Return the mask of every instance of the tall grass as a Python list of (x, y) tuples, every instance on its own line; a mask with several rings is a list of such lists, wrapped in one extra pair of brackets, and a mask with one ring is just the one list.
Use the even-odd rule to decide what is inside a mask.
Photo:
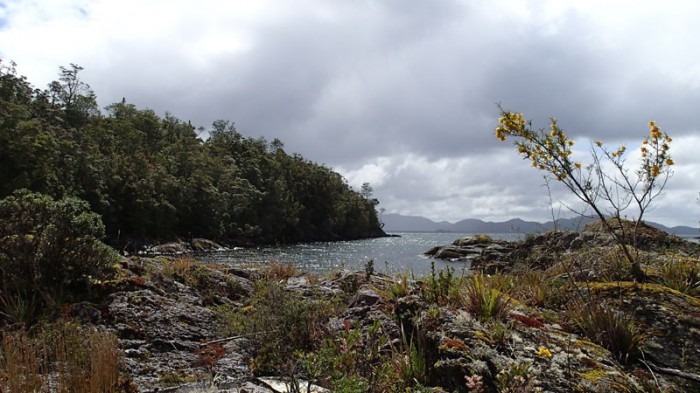
[(511, 308), (511, 302), (510, 297), (501, 292), (497, 287), (499, 286), (491, 282), (482, 275), (478, 274), (473, 276), (471, 280), (466, 286), (463, 292), (463, 303), (468, 312), (483, 321), (494, 319), (505, 320)]
[(671, 288), (691, 296), (700, 296), (700, 260), (693, 258), (681, 258), (674, 258), (664, 264), (660, 270), (663, 284)]
[(62, 321), (42, 327), (32, 336), (23, 329), (4, 333), (0, 345), (0, 390), (11, 392), (33, 392), (48, 391), (62, 393), (115, 393), (124, 391), (119, 387), (118, 363), (120, 354), (118, 349), (116, 335), (92, 328), (84, 328), (76, 323)]
[(621, 363), (629, 363), (637, 359), (641, 354), (643, 344), (647, 337), (642, 332), (633, 315), (618, 308), (613, 304), (609, 302), (600, 303), (594, 302), (584, 304), (576, 302), (570, 306), (568, 312), (573, 323), (590, 339), (608, 349)]

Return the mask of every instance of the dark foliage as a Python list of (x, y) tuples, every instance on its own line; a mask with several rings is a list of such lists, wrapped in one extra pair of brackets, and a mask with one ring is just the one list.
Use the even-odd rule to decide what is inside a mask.
[(125, 101), (107, 106), (105, 115), (100, 113), (91, 88), (79, 79), (80, 66), (60, 67), (59, 80), (50, 84), (47, 90), (34, 89), (23, 76), (16, 75), (14, 64), (0, 64), (0, 198), (9, 195), (16, 189), (24, 188), (60, 199), (65, 196), (74, 196), (88, 202), (92, 210), (102, 216), (109, 243), (122, 247), (133, 240), (163, 241), (196, 236), (231, 242), (260, 243), (352, 239), (382, 234), (375, 207), (378, 202), (369, 195), (353, 191), (341, 176), (324, 166), (313, 163), (296, 154), (286, 154), (282, 142), (243, 137), (229, 121), (214, 121), (206, 141), (202, 140), (193, 126), (168, 114), (161, 118), (151, 109), (139, 109)]
[(55, 201), (48, 196), (23, 190), (19, 190), (0, 201), (0, 318), (20, 322), (31, 321), (33, 309), (47, 306), (61, 301), (60, 297), (70, 297), (74, 294), (84, 294), (93, 279), (108, 279), (118, 258), (117, 252), (100, 241), (104, 234), (104, 227), (98, 215), (90, 211), (87, 203), (71, 196)]

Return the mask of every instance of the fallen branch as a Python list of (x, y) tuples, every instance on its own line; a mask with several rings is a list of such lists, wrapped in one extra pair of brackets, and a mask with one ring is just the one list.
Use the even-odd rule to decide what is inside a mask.
[(213, 344), (217, 344), (234, 340), (245, 337), (242, 335), (236, 335), (238, 336), (233, 336), (206, 342), (199, 343), (200, 347), (205, 347)]
[[(241, 338), (245, 338), (246, 336), (247, 335), (235, 335), (237, 336), (233, 336), (225, 338), (199, 343), (200, 347), (205, 347), (212, 344), (218, 344), (220, 343), (232, 341)], [(262, 334), (275, 333), (279, 332), (279, 328), (274, 330), (266, 331), (249, 334), (247, 336), (253, 336)]]
[(667, 374), (694, 381), (700, 382), (700, 375), (685, 372), (675, 369), (657, 366), (649, 361), (648, 365), (656, 371), (660, 373)]

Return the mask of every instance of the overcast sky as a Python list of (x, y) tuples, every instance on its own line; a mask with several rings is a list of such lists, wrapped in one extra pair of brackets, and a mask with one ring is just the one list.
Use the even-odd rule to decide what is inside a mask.
[[(40, 89), (57, 78), (58, 66), (75, 63), (85, 68), (81, 78), (92, 86), (102, 107), (125, 98), (128, 102), (208, 128), (216, 118), (234, 121), (239, 132), (250, 137), (281, 138), (288, 150), (340, 171), (355, 188), (368, 181), (385, 211), (454, 222), (466, 218), (500, 221), (516, 217), (541, 221), (552, 219), (542, 174), (521, 160), (511, 143), (500, 143), (493, 135), (498, 118), (497, 101), (545, 128), (550, 115), (576, 140), (577, 155), (584, 160), (592, 139), (637, 148), (648, 131), (647, 121), (654, 120), (673, 137), (674, 175), (647, 218), (668, 225), (698, 226), (700, 207), (696, 202), (700, 186), (700, 50), (700, 1), (518, 0), (489, 1), (323, 0), (275, 1), (141, 0), (0, 0), (0, 58), (17, 62), (19, 71)], [(554, 201), (568, 201), (560, 185), (551, 184)], [(627, 159), (632, 166), (638, 162), (632, 155)]]

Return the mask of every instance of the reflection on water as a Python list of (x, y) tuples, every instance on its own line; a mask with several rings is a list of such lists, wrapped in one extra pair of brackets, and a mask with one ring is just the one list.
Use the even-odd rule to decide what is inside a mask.
[[(242, 248), (209, 254), (199, 255), (198, 259), (208, 262), (230, 263), (235, 265), (262, 264), (274, 261), (285, 263), (289, 262), (303, 270), (314, 273), (326, 273), (342, 267), (350, 269), (362, 269), (370, 259), (374, 261), (375, 270), (391, 274), (412, 271), (417, 277), (430, 273), (430, 260), (421, 254), (433, 247), (452, 243), (455, 239), (472, 235), (467, 233), (399, 233), (400, 237), (392, 237), (352, 241), (307, 243), (285, 246), (269, 246), (254, 248)], [(469, 267), (468, 262), (451, 262), (435, 260), (437, 271), (445, 266), (454, 267), (457, 272)], [(521, 234), (504, 233), (506, 234), (488, 234), (495, 239), (516, 240), (522, 238)]]

